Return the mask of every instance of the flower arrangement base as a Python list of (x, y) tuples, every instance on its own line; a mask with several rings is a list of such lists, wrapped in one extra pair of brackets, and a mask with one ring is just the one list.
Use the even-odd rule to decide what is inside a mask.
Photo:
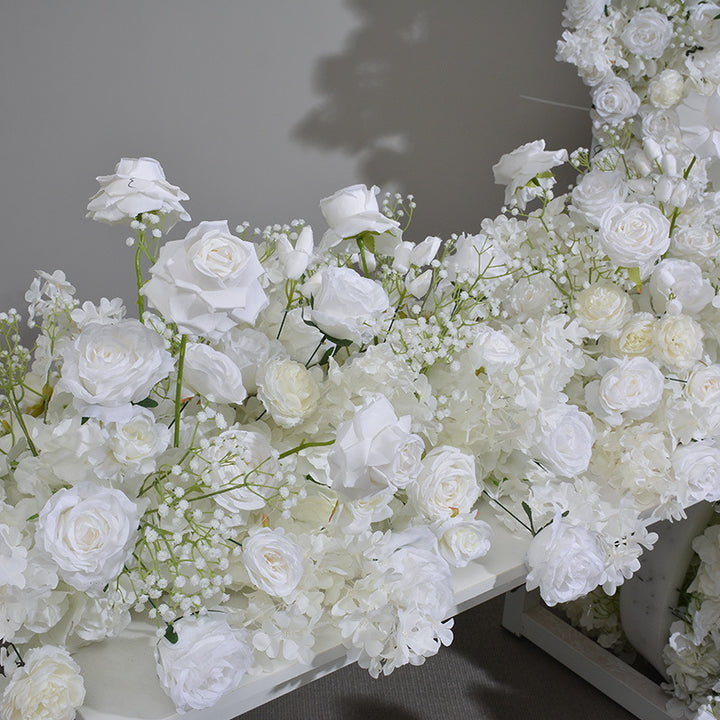
[(641, 720), (672, 720), (665, 707), (669, 697), (659, 685), (599, 645), (551, 611), (543, 604), (537, 592), (528, 593), (523, 586), (506, 593), (503, 620), (503, 626), (515, 635), (526, 638), (577, 674)]

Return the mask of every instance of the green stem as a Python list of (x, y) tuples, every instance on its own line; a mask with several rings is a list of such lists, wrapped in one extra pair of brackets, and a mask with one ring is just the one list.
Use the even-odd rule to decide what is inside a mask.
[(319, 447), (332, 445), (335, 441), (333, 440), (321, 442), (307, 442), (303, 439), (300, 444), (294, 448), (291, 449), (284, 452), (279, 455), (279, 459), (283, 459), (293, 454), (298, 453), (307, 448), (312, 447)]
[(356, 241), (360, 251), (361, 261), (364, 273), (366, 277), (370, 277), (369, 276), (368, 268), (365, 253), (365, 246), (364, 242), (361, 237), (357, 237)]
[(138, 295), (137, 300), (139, 316), (140, 321), (143, 322), (143, 317), (145, 308), (144, 299), (141, 290), (144, 283), (142, 275), (141, 258), (144, 248), (144, 232), (138, 230), (138, 240), (135, 258), (135, 263), (136, 279), (138, 291)]
[(485, 490), (483, 490), (483, 494), (487, 496), (491, 501), (495, 503), (512, 517), (525, 528), (534, 536), (535, 534), (532, 528), (504, 505), (498, 500), (491, 495)]
[(180, 433), (180, 416), (182, 408), (182, 381), (187, 340), (187, 335), (183, 334), (181, 341), (180, 351), (178, 359), (178, 369), (176, 385), (175, 400), (174, 431), (174, 447), (179, 447)]

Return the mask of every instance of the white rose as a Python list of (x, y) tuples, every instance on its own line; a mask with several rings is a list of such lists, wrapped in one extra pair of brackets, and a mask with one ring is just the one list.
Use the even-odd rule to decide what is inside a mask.
[(715, 295), (714, 290), (708, 280), (704, 278), (701, 268), (695, 262), (672, 258), (663, 260), (655, 266), (650, 281), (650, 291), (653, 307), (658, 314), (662, 314), (666, 311), (669, 301), (673, 300), (680, 304), (683, 312), (692, 315), (698, 313), (711, 302)]
[(281, 529), (262, 528), (248, 536), (243, 543), (243, 562), (253, 584), (271, 596), (286, 597), (296, 588), (303, 574), (303, 551), (298, 545), (287, 537)]
[[(643, 108), (641, 126), (642, 136), (646, 147), (649, 140), (657, 143), (661, 150), (672, 151), (679, 147), (682, 141), (679, 127), (677, 114), (674, 109), (660, 109), (652, 110), (648, 108)], [(638, 156), (645, 159), (646, 166), (641, 171), (642, 177), (646, 176), (656, 168), (648, 163), (646, 153), (643, 153)], [(635, 160), (636, 167), (639, 164)]]
[(709, 442), (701, 441), (677, 447), (671, 458), (672, 465), (675, 478), (686, 486), (687, 490), (686, 504), (691, 505), (702, 500), (713, 502), (720, 500), (720, 450)]
[(605, 371), (601, 380), (592, 382), (586, 386), (586, 404), (595, 416), (613, 425), (620, 425), (623, 421), (623, 417), (639, 420), (648, 416), (659, 406), (664, 390), (664, 378), (657, 366), (645, 357), (638, 356), (617, 361), (602, 360), (597, 368), (601, 371), (610, 364), (610, 368)]
[[(223, 336), (217, 348), (228, 356), (241, 371), (243, 384), (249, 394), (255, 394), (257, 390), (257, 370), (272, 357), (287, 357), (287, 352), (282, 343), (276, 340), (272, 340), (264, 333), (252, 328), (234, 328)], [(289, 346), (295, 348), (295, 338), (290, 334), (291, 314), (297, 316), (301, 311), (297, 309), (289, 313), (283, 326), (283, 338), (287, 340)], [(303, 323), (303, 328), (316, 334), (318, 338), (312, 344), (313, 349), (317, 344), (320, 334), (317, 330), (308, 326)]]
[(720, 87), (714, 93), (708, 96), (697, 93), (690, 93), (676, 108), (680, 130), (684, 144), (700, 159), (720, 157)]
[(704, 224), (699, 223), (686, 226), (679, 226), (673, 234), (672, 243), (672, 254), (697, 262), (701, 262), (717, 255), (720, 249), (720, 241), (714, 229)]
[(226, 221), (201, 222), (184, 239), (165, 243), (160, 250), (157, 262), (150, 269), (151, 278), (141, 289), (148, 300), (168, 321), (176, 323), (180, 332), (199, 335), (215, 340), (240, 323), (254, 324), (260, 311), (266, 307), (268, 300), (259, 281), (263, 271), (253, 244), (231, 235)]
[(649, 276), (656, 261), (667, 251), (670, 241), (670, 222), (657, 207), (643, 203), (621, 203), (608, 209), (602, 216), (599, 231), (599, 239), (600, 249), (607, 254), (611, 261), (622, 267), (639, 269), (641, 280)]
[(717, 15), (720, 14), (720, 5), (713, 2), (703, 2), (690, 7), (689, 24), (694, 33), (695, 43), (707, 49), (720, 47), (720, 28), (717, 22)]
[(196, 343), (187, 343), (183, 371), (183, 386), (193, 394), (199, 394), (214, 403), (242, 403), (247, 396), (241, 371), (235, 363), (227, 355), (204, 344)]
[(488, 329), (480, 332), (473, 341), (468, 351), (476, 368), (483, 367), (488, 374), (505, 371), (518, 364), (520, 357), (520, 352), (504, 332)]
[(415, 483), (408, 485), (408, 495), (415, 508), (431, 521), (440, 521), (456, 515), (469, 513), (481, 493), (476, 478), (475, 462), (473, 457), (452, 446), (443, 445), (435, 448), (426, 455), (422, 462), (422, 469)]
[(627, 81), (619, 77), (613, 77), (596, 86), (593, 90), (592, 95), (593, 106), (601, 120), (613, 125), (617, 125), (634, 116), (640, 108), (640, 99)]
[(253, 663), (252, 653), (243, 630), (231, 628), (225, 619), (214, 614), (200, 617), (190, 615), (175, 622), (174, 628), (178, 638), (175, 644), (164, 638), (159, 641), (155, 651), (158, 676), (163, 689), (173, 701), (178, 711), (183, 713), (191, 710), (213, 707), (222, 696), (236, 688)]
[(490, 549), (493, 532), (489, 524), (472, 516), (462, 516), (458, 515), (438, 523), (432, 528), (437, 538), (440, 553), (451, 567), (465, 567), (473, 560), (485, 556)]
[(677, 104), (682, 99), (684, 91), (684, 80), (682, 75), (677, 71), (673, 69), (665, 69), (651, 80), (648, 87), (648, 96), (651, 103), (656, 107), (662, 109), (667, 109)]
[(99, 591), (106, 584), (118, 576), (133, 550), (139, 521), (138, 507), (120, 490), (102, 487), (89, 482), (84, 482), (68, 489), (62, 489), (53, 494), (40, 511), (36, 531), (36, 541), (52, 558), (58, 567), (60, 576), (70, 585), (81, 591)]
[(400, 236), (400, 227), (398, 222), (380, 213), (376, 197), (380, 189), (375, 186), (369, 189), (364, 185), (358, 184), (339, 190), (331, 196), (320, 200), (320, 208), (330, 228), (323, 237), (321, 244), (321, 252), (339, 244), (342, 239), (353, 237), (365, 232), (380, 234), (387, 233), (397, 241)]
[(166, 449), (170, 442), (171, 432), (167, 426), (156, 422), (153, 413), (143, 408), (135, 408), (135, 413), (131, 419), (123, 423), (116, 423), (109, 428), (107, 446), (112, 456), (124, 469), (124, 474), (133, 474), (144, 475), (154, 470), (154, 459)]
[(591, 418), (573, 405), (561, 405), (543, 412), (540, 416), (540, 438), (536, 448), (541, 458), (550, 471), (564, 477), (573, 477), (585, 471), (588, 467), (596, 434)]
[(622, 174), (617, 171), (608, 171), (597, 169), (593, 169), (582, 177), (578, 184), (573, 189), (571, 195), (573, 208), (584, 216), (591, 225), (598, 226), (603, 213), (609, 208), (624, 201), (629, 191)]
[(362, 276), (350, 268), (344, 267), (326, 267), (315, 276), (315, 280), (319, 282), (319, 288), (313, 292), (313, 308), (310, 312), (310, 319), (325, 333), (331, 338), (354, 341), (360, 344), (369, 342), (376, 333), (376, 325), (389, 309), (390, 305), (389, 298), (382, 286), (371, 279)]
[(260, 370), (257, 382), (258, 388), (258, 396), (276, 423), (282, 427), (288, 428), (293, 427), (309, 417), (316, 408), (319, 396), (319, 387), (312, 373), (302, 364), (290, 359), (272, 358)]
[(663, 15), (653, 8), (644, 8), (634, 13), (621, 35), (621, 39), (628, 50), (633, 54), (645, 59), (656, 59), (662, 55), (673, 35), (673, 24)]
[(610, 281), (601, 280), (580, 292), (576, 297), (573, 305), (578, 321), (592, 334), (596, 336), (602, 334), (612, 337), (618, 335), (632, 313), (632, 300), (626, 292)]
[(213, 497), (216, 503), (227, 510), (233, 516), (242, 519), (244, 511), (262, 509), (269, 498), (277, 492), (277, 488), (282, 477), (279, 472), (277, 454), (267, 438), (261, 432), (232, 428), (219, 434), (203, 454), (208, 466), (205, 471), (204, 481), (217, 493)]
[(130, 319), (121, 321), (114, 325), (92, 323), (86, 326), (74, 341), (66, 345), (61, 352), (63, 358), (62, 375), (57, 388), (70, 392), (74, 398), (74, 405), (81, 415), (111, 421), (121, 421), (129, 419), (133, 413), (131, 403), (146, 399), (155, 384), (166, 377), (173, 367), (173, 358), (165, 349), (164, 340), (154, 331), (146, 327), (136, 320)]
[(510, 153), (502, 155), (500, 159), (493, 167), (495, 184), (505, 185), (505, 204), (509, 205), (513, 203), (516, 191), (524, 186), (534, 178), (567, 161), (568, 155), (566, 150), (545, 151), (545, 140), (541, 139), (521, 145)]
[(552, 523), (540, 531), (531, 541), (526, 560), (529, 570), (526, 581), (528, 591), (540, 587), (540, 593), (545, 603), (551, 606), (577, 599), (585, 595), (604, 581), (606, 556), (603, 550), (598, 533), (556, 517)]
[(163, 230), (166, 231), (172, 228), (178, 220), (189, 221), (190, 217), (181, 205), (181, 201), (185, 201), (190, 198), (177, 187), (167, 182), (162, 168), (159, 162), (151, 157), (136, 158), (121, 158), (113, 175), (96, 177), (102, 188), (89, 200), (87, 216), (95, 220), (112, 224), (133, 221), (140, 213), (157, 213), (163, 216)]
[(73, 720), (77, 710), (83, 703), (85, 696), (85, 690), (80, 668), (65, 649), (51, 646), (44, 646), (31, 649), (24, 658), (24, 665), (14, 672), (4, 692), (0, 706), (0, 714), (4, 720)]
[(355, 412), (353, 418), (340, 424), (337, 429), (335, 442), (328, 456), (329, 472), (332, 487), (343, 500), (354, 500), (374, 494), (391, 486), (396, 487), (407, 486), (418, 472), (417, 455), (421, 445), (410, 431), (410, 416), (404, 416), (398, 419), (392, 405), (385, 396), (380, 395), (371, 398)]
[(618, 336), (610, 344), (616, 355), (627, 356), (649, 355), (653, 348), (653, 332), (656, 321), (656, 317), (650, 313), (640, 312), (633, 315), (623, 326)]
[(678, 370), (688, 370), (703, 356), (703, 330), (701, 326), (688, 316), (681, 314), (679, 315), (666, 315), (656, 323), (653, 336), (656, 356), (670, 368)]

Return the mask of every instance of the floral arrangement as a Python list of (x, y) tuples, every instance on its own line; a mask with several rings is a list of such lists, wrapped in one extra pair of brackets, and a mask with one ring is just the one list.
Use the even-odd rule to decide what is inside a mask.
[[(303, 220), (262, 229), (208, 220), (166, 242), (178, 222), (189, 222), (184, 195), (153, 158), (123, 159), (88, 204), (88, 216), (103, 223), (130, 225), (137, 289), (137, 320), (119, 299), (79, 303), (63, 272), (39, 273), (27, 294), (29, 324), (38, 331), (32, 351), (20, 343), (21, 316), (14, 310), (0, 315), (0, 474), (3, 478), (0, 523), (0, 630), (3, 672), (11, 676), (0, 705), (2, 718), (72, 717), (84, 694), (72, 649), (122, 632), (134, 611), (156, 621), (158, 680), (180, 711), (211, 706), (246, 674), (260, 672), (275, 660), (308, 661), (318, 632), (335, 627), (352, 658), (376, 676), (403, 664), (419, 664), (452, 639), (450, 568), (482, 558), (492, 543), (492, 528), (476, 516), (486, 503), (513, 529), (531, 532), (527, 581), (550, 605), (577, 599), (599, 587), (612, 594), (639, 566), (639, 557), (657, 538), (648, 526), (660, 518), (680, 518), (690, 503), (720, 498), (719, 307), (720, 8), (713, 3), (569, 0), (558, 58), (575, 64), (592, 91), (593, 150), (548, 151), (540, 139), (501, 157), (493, 172), (506, 191), (502, 215), (482, 221), (479, 233), (405, 240), (415, 201), (356, 184), (320, 201), (328, 228), (318, 241)], [(571, 191), (555, 196), (554, 168), (569, 161), (579, 177)]]

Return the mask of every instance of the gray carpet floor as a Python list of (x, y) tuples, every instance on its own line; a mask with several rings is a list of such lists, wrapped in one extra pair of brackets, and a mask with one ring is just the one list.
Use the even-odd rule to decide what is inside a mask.
[(273, 720), (291, 718), (306, 720), (516, 720), (633, 720), (632, 715), (524, 638), (516, 637), (501, 627), (503, 601), (502, 596), (456, 616), (453, 644), (428, 660), (422, 667), (402, 667), (388, 677), (375, 680), (356, 665), (349, 666), (241, 716), (242, 720)]

